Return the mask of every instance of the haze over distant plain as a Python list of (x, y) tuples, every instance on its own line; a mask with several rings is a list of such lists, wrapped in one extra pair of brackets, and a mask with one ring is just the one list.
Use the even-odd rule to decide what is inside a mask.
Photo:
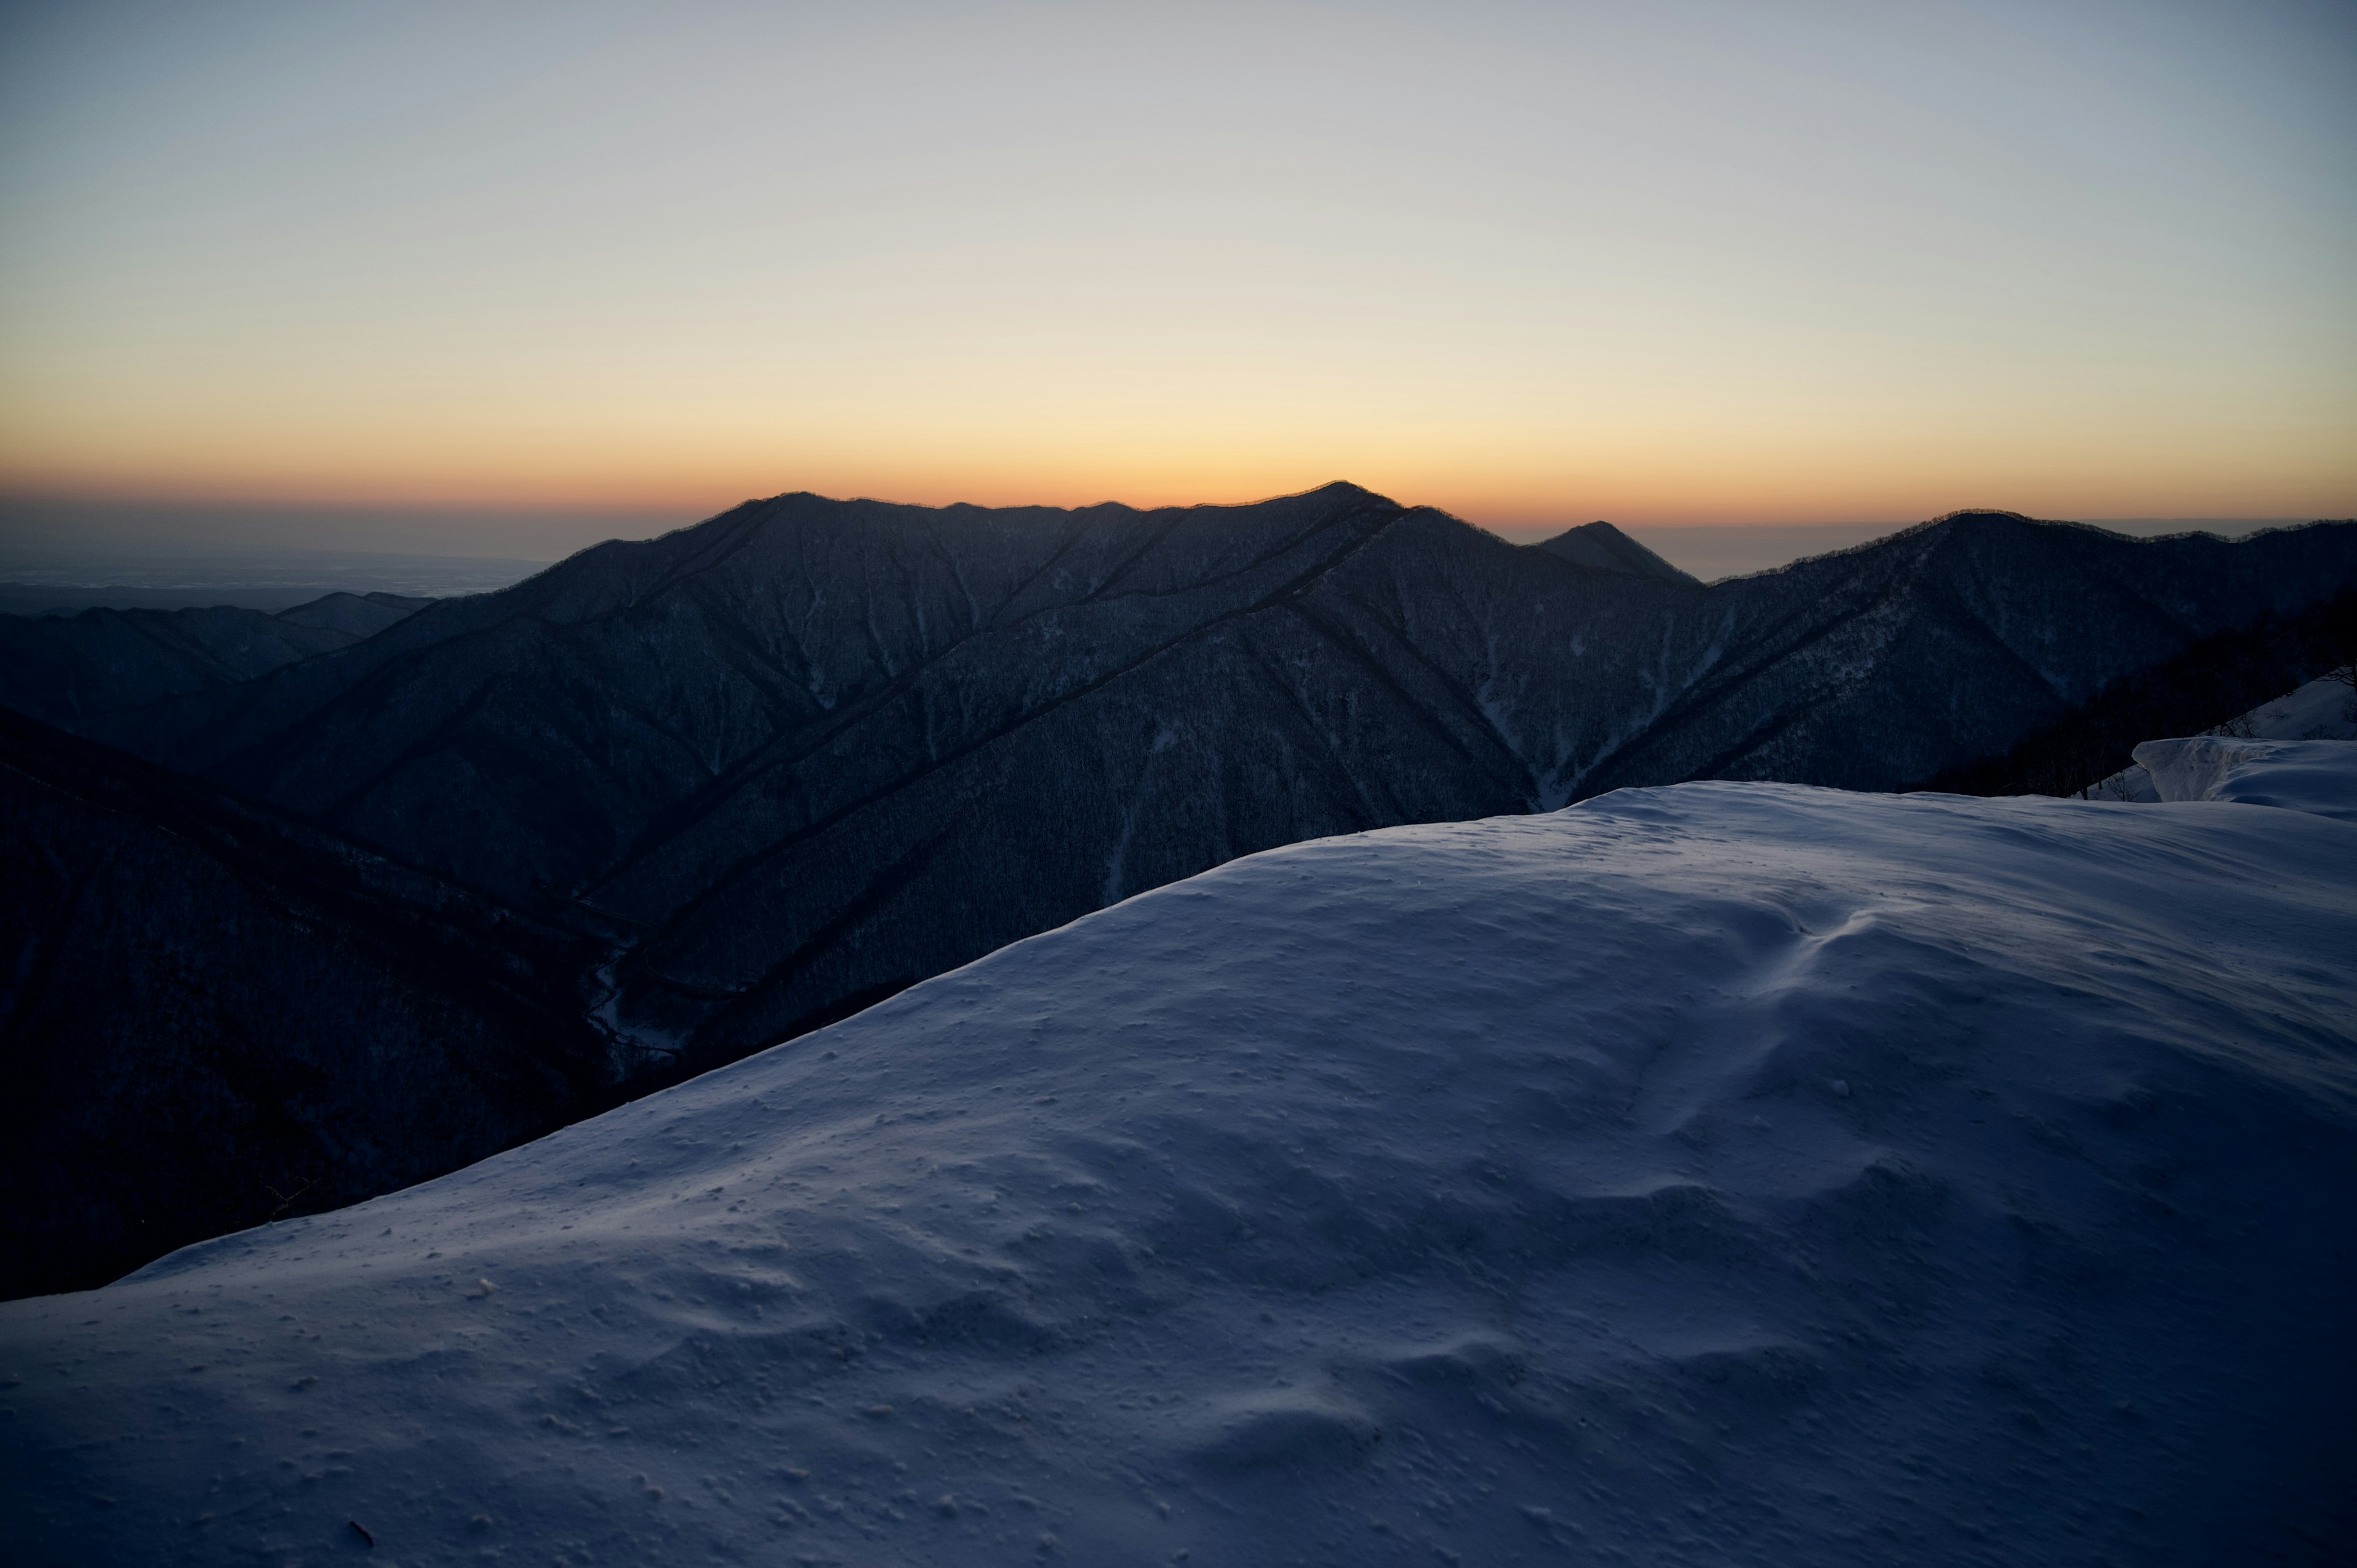
[(1235, 501), (1343, 478), (1521, 536), (1600, 516), (1631, 524), (1877, 522), (1982, 504), (2074, 518), (2314, 516), (2357, 512), (2357, 18), (2331, 4), (1464, 5), (682, 6), (97, 3), (0, 13), (0, 487), (21, 502), (694, 516), (784, 489), (932, 502)]

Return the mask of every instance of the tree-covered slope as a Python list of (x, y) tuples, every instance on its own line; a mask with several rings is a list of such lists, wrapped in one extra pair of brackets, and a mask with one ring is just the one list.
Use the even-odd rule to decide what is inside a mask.
[(1698, 778), (1775, 779), (1868, 789), (1905, 789), (2009, 749), (2109, 688), (2225, 629), (2292, 610), (2357, 581), (2357, 527), (2327, 525), (2231, 543), (2201, 536), (2153, 542), (1991, 513), (1960, 514), (1864, 548), (1707, 587), (1515, 547), (1448, 517), (1340, 485), (1247, 508), (926, 509), (788, 495), (646, 543), (601, 545), (510, 591), (437, 605), (374, 639), (253, 682), (98, 722), (90, 729), (549, 918), (577, 913), (621, 931), (615, 1021), (694, 1063), (726, 1058), (1132, 893), (1273, 844), (1367, 828), (1547, 808), (1615, 787)]

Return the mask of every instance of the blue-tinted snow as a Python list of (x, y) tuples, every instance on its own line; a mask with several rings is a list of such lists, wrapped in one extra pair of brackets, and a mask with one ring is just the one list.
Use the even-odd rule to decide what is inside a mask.
[(410, 1192), (190, 1248), (105, 1291), (0, 1305), (7, 1534), (20, 1560), (61, 1563), (2002, 1563), (2324, 1562), (2357, 1533), (2351, 1490), (2357, 1260), (2357, 824), (2254, 806), (1867, 796), (1774, 785), (1696, 784), (1614, 793), (1553, 814), (1331, 838), (1249, 857), (1017, 944), (834, 1026)]

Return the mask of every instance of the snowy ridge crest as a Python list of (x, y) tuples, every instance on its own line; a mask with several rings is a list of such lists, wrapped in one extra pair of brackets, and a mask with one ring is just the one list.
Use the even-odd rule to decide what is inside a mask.
[(326, 1555), (362, 1525), (389, 1559), (452, 1563), (503, 1545), (571, 1561), (1242, 1562), (1493, 1563), (1579, 1550), (1640, 1563), (1877, 1563), (1896, 1538), (1929, 1563), (2322, 1561), (2315, 1543), (2350, 1538), (2341, 1415), (2357, 1387), (2344, 1337), (2356, 1276), (2357, 1060), (2344, 959), (2357, 945), (2357, 824), (2307, 811), (1857, 795), (1785, 785), (1699, 784), (1616, 792), (1552, 814), (1334, 837), (1249, 857), (1015, 944), (831, 1027), (405, 1193), (217, 1242), (99, 1293), (0, 1305), (0, 1353), (17, 1380), (0, 1451), (35, 1498), (111, 1497), (110, 1509), (43, 1503), (18, 1535), (31, 1561), (124, 1558), (162, 1539), (187, 1563)]

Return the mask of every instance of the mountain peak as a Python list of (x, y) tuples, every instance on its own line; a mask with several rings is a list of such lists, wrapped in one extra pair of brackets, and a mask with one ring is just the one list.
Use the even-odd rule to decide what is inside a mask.
[(1964, 508), (1929, 520), (1933, 523), (1977, 523), (1990, 521), (2019, 523), (2034, 523), (2041, 521), (2016, 511), (1991, 508)]
[(1604, 520), (1571, 528), (1563, 533), (1531, 546), (1587, 569), (1647, 577), (1690, 585), (1700, 585), (1696, 578), (1674, 566)]
[(1335, 501), (1361, 500), (1376, 502), (1395, 507), (1398, 503), (1386, 497), (1348, 480), (1336, 479), (1300, 493), (1297, 496), (1275, 499), (1313, 499)]

